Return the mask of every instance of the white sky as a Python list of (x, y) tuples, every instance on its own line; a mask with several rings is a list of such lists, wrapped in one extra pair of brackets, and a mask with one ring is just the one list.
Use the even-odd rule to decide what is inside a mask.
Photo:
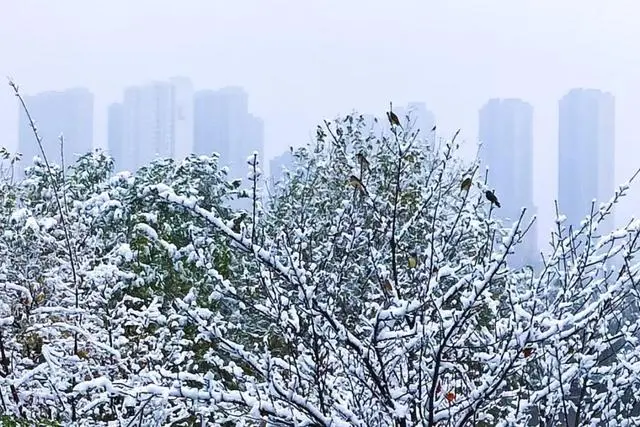
[[(96, 95), (96, 144), (103, 147), (106, 140), (106, 104), (119, 99), (124, 86), (177, 75), (191, 76), (196, 88), (214, 88), (234, 84), (243, 85), (250, 94), (250, 110), (265, 119), (268, 158), (293, 145), (308, 142), (308, 129), (323, 119), (353, 110), (381, 113), (390, 101), (399, 104), (414, 100), (424, 101), (435, 114), (439, 128), (450, 132), (461, 126), (465, 139), (474, 142), (477, 136), (477, 110), (490, 97), (520, 97), (534, 105), (536, 186), (534, 195), (542, 216), (550, 215), (556, 191), (557, 157), (557, 100), (572, 87), (594, 87), (615, 93), (617, 113), (617, 182), (625, 180), (640, 163), (636, 125), (640, 111), (640, 2), (629, 0), (598, 1), (594, 0), (385, 0), (322, 0), (313, 2), (290, 0), (217, 1), (213, 0), (112, 0), (105, 2), (80, 0), (0, 0), (0, 76), (13, 76), (26, 93), (87, 85)], [(0, 86), (0, 144), (15, 148), (17, 137), (17, 108), (7, 85)], [(629, 202), (620, 211), (619, 217), (632, 214)], [(547, 219), (539, 225), (544, 230), (552, 225)]]

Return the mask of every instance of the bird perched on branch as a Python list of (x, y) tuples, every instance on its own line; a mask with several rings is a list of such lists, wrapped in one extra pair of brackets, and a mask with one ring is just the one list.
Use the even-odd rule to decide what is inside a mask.
[(472, 179), (469, 177), (468, 177), (464, 179), (461, 184), (461, 191), (469, 191), (471, 187), (472, 183)]
[(232, 189), (237, 189), (241, 186), (242, 180), (238, 179), (235, 179), (229, 184)]
[(362, 193), (365, 194), (367, 193), (366, 189), (360, 179), (354, 175), (349, 176), (349, 184)]
[(241, 226), (243, 222), (247, 217), (248, 216), (246, 212), (242, 212), (232, 220), (232, 224), (231, 228), (235, 233), (239, 233), (241, 230)]
[(412, 268), (416, 268), (418, 260), (417, 255), (418, 254), (414, 251), (409, 254), (408, 263), (408, 267), (414, 269)]
[(522, 350), (523, 355), (525, 358), (530, 357), (534, 350), (532, 347), (527, 347)]
[(398, 117), (393, 111), (389, 111), (388, 113), (387, 111), (387, 117), (391, 125), (400, 126), (402, 126)]
[(394, 294), (394, 288), (391, 282), (387, 277), (386, 279), (384, 279), (382, 286), (384, 291), (386, 295), (391, 296), (395, 295)]
[(359, 153), (357, 155), (356, 153), (356, 158), (360, 165), (364, 170), (368, 170), (369, 168), (369, 162), (364, 155), (365, 154)]
[(485, 193), (486, 198), (493, 204), (495, 204), (499, 209), (501, 206), (501, 205), (498, 200), (498, 199), (494, 193), (493, 191), (487, 190)]

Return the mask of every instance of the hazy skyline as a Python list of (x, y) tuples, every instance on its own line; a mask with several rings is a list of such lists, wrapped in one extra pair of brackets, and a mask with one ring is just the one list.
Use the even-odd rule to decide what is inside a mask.
[[(77, 158), (76, 153), (84, 153), (91, 150), (94, 140), (94, 98), (92, 93), (85, 88), (78, 87), (59, 92), (53, 91), (24, 96), (25, 104), (29, 106), (29, 113), (32, 119), (36, 121), (38, 132), (43, 141), (52, 141), (51, 147), (48, 151), (47, 156), (50, 161), (60, 165), (64, 162), (65, 165), (73, 164)], [(23, 162), (23, 167), (19, 167), (19, 174), (21, 177), (25, 165), (30, 165), (34, 156), (40, 156), (39, 146), (35, 142), (33, 133), (25, 110), (20, 110), (18, 133), (19, 140), (17, 148), (28, 162)], [(63, 137), (64, 145), (63, 156), (61, 156), (61, 137)]]
[[(240, 85), (250, 94), (250, 111), (264, 119), (266, 158), (279, 154), (289, 146), (307, 143), (315, 123), (355, 109), (381, 117), (390, 100), (399, 105), (421, 100), (435, 115), (440, 136), (462, 127), (462, 137), (469, 142), (469, 153), (474, 154), (478, 131), (477, 110), (490, 98), (521, 98), (534, 107), (534, 200), (543, 219), (540, 225), (542, 234), (551, 227), (550, 217), (557, 186), (558, 100), (574, 87), (594, 88), (613, 93), (616, 98), (616, 185), (628, 178), (636, 167), (637, 138), (635, 124), (640, 113), (640, 83), (634, 71), (640, 63), (640, 52), (633, 47), (639, 35), (640, 7), (628, 0), (611, 3), (570, 0), (559, 2), (544, 1), (470, 0), (458, 2), (413, 1), (358, 1), (344, 2), (244, 1), (229, 3), (218, 1), (114, 1), (99, 3), (70, 0), (55, 3), (26, 0), (4, 4), (0, 21), (0, 74), (13, 77), (27, 94), (86, 85), (95, 95), (95, 145), (106, 146), (107, 105), (119, 99), (124, 86), (181, 75), (192, 78), (195, 90)], [(8, 85), (0, 90), (0, 144), (16, 149), (18, 112)], [(632, 213), (630, 203), (624, 203), (617, 218), (624, 219)]]
[[(533, 106), (519, 99), (504, 99), (492, 98), (479, 111), (479, 140), (483, 143), (479, 152), (481, 168), (477, 176), (484, 180), (486, 168), (489, 167), (488, 180), (489, 187), (504, 201), (502, 207), (494, 213), (507, 224), (512, 224), (520, 218), (522, 205), (528, 207), (522, 226), (526, 227), (537, 209), (533, 200), (533, 167), (532, 163), (533, 139)], [(515, 262), (535, 263), (539, 257), (535, 242), (525, 240), (522, 246), (516, 248)], [(535, 223), (530, 234), (536, 234), (537, 228)]]
[[(600, 202), (608, 200), (614, 191), (614, 155), (616, 134), (614, 125), (616, 111), (615, 98), (612, 94), (594, 90), (575, 90), (566, 94), (559, 102), (559, 140), (558, 153), (560, 170), (558, 184), (558, 206), (567, 217), (567, 223), (578, 227), (586, 212), (591, 210), (591, 200), (595, 198)], [(599, 225), (599, 232), (607, 233), (612, 231), (616, 214), (615, 210)], [(580, 146), (576, 147), (575, 141), (580, 141)], [(624, 223), (628, 218), (623, 218)]]

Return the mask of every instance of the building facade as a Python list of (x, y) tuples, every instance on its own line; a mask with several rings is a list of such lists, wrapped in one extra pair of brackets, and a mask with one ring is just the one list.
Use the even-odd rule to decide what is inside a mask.
[(214, 152), (220, 154), (220, 165), (229, 167), (230, 177), (245, 179), (249, 170), (247, 162), (248, 157), (256, 150), (259, 154), (260, 169), (264, 171), (264, 123), (262, 119), (248, 112), (248, 94), (240, 87), (232, 86), (216, 90), (204, 90), (196, 92), (194, 98), (194, 153), (209, 155)]
[[(193, 151), (193, 89), (189, 79), (182, 77), (175, 77), (166, 82), (155, 82), (145, 85), (125, 88), (121, 110), (121, 120), (113, 120), (113, 126), (109, 125), (109, 149), (116, 159), (117, 169), (133, 171), (157, 158), (168, 158), (181, 159)], [(120, 125), (121, 131), (117, 130)]]
[[(606, 202), (614, 195), (615, 185), (615, 166), (614, 162), (615, 142), (615, 99), (613, 95), (596, 89), (572, 89), (559, 102), (558, 200), (560, 210), (567, 218), (565, 225), (577, 227), (591, 212), (592, 200), (596, 200), (596, 210), (600, 203)], [(614, 218), (613, 212), (599, 228), (599, 235), (613, 230)]]
[(108, 135), (107, 142), (109, 155), (114, 159), (115, 169), (119, 170), (120, 166), (120, 162), (123, 157), (121, 152), (123, 148), (124, 128), (124, 109), (122, 103), (113, 103), (109, 105), (107, 115), (107, 127)]
[[(41, 138), (47, 158), (50, 162), (61, 165), (64, 160), (65, 167), (71, 165), (81, 156), (91, 151), (93, 144), (94, 108), (94, 96), (87, 88), (73, 88), (62, 91), (49, 91), (33, 95), (25, 95), (24, 100)], [(42, 157), (41, 153), (29, 123), (26, 113), (20, 107), (18, 137), (19, 150), (23, 155), (23, 168), (31, 166), (34, 156)], [(60, 140), (61, 136), (64, 142), (62, 153)]]
[[(533, 107), (525, 101), (518, 99), (496, 99), (488, 101), (479, 111), (479, 138), (481, 143), (480, 154), (481, 167), (477, 174), (478, 179), (484, 179), (487, 172), (487, 186), (494, 190), (502, 206), (495, 211), (496, 216), (503, 220), (506, 226), (511, 226), (520, 217), (522, 208), (527, 208), (522, 226), (526, 227), (537, 210), (533, 202)], [(537, 260), (537, 231), (535, 224), (516, 251), (513, 259), (518, 265), (535, 264)]]
[(431, 130), (435, 124), (435, 115), (427, 109), (425, 102), (409, 102), (405, 107), (394, 107), (394, 111), (401, 121), (402, 125), (414, 132), (419, 130), (418, 138), (430, 141), (433, 137)]
[(285, 169), (290, 170), (294, 167), (294, 157), (290, 149), (283, 153), (271, 159), (269, 163), (269, 173), (270, 177), (269, 182), (272, 188), (279, 182), (282, 180)]

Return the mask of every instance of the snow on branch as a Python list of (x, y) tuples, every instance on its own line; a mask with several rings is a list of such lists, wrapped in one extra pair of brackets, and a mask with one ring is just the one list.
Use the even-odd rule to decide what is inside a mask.
[(1, 183), (7, 198), (0, 208), (4, 226), (0, 241), (0, 409), (30, 426), (52, 419), (63, 425), (159, 425), (424, 426), (617, 425), (638, 424), (640, 370), (638, 289), (640, 220), (632, 220), (613, 232), (602, 233), (606, 219), (630, 186), (625, 183), (607, 203), (593, 205), (580, 224), (569, 224), (558, 206), (550, 246), (538, 259), (524, 250), (535, 217), (478, 173), (479, 161), (464, 162), (458, 152), (457, 134), (438, 142), (428, 131), (411, 129), (411, 117), (399, 117), (392, 105), (380, 121), (353, 114), (319, 125), (314, 142), (291, 152), (291, 163), (270, 199), (263, 198), (259, 153), (249, 154), (250, 189), (242, 188), (217, 155), (157, 160), (132, 173), (111, 174), (112, 158), (94, 151), (63, 172), (59, 166), (35, 162), (23, 183)]

